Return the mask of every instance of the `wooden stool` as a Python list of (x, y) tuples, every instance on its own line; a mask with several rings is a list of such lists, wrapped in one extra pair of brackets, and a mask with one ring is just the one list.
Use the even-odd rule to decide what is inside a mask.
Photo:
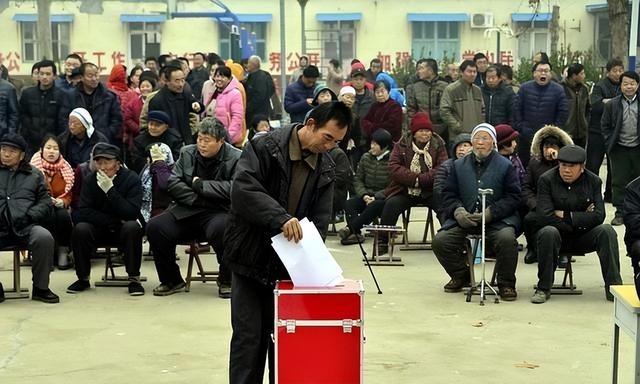
[[(129, 277), (121, 275), (116, 275), (114, 270), (115, 266), (113, 262), (113, 258), (114, 253), (111, 247), (104, 247), (106, 256), (104, 273), (101, 278), (101, 279), (95, 282), (95, 286), (114, 287), (123, 287), (128, 286), (129, 282)], [(140, 276), (140, 281), (142, 282), (148, 279), (144, 276)]]
[[(398, 233), (404, 233), (405, 229), (401, 227), (397, 226), (373, 225), (364, 225), (363, 229), (374, 234), (373, 248), (372, 253), (372, 260), (369, 265), (384, 266), (404, 266), (400, 257), (394, 257), (394, 244), (395, 242), (394, 235)], [(388, 255), (384, 256), (378, 255), (379, 236), (381, 232), (389, 236), (388, 245)]]
[(13, 252), (13, 287), (5, 290), (5, 299), (29, 299), (29, 290), (21, 287), (20, 265), (21, 259), (21, 254), (22, 248), (17, 246), (12, 247), (8, 247), (0, 249), (0, 252)]
[[(417, 207), (426, 207), (427, 209), (426, 219), (424, 221), (425, 224), (421, 241), (409, 241), (408, 228), (410, 223), (411, 207), (402, 213), (402, 219), (404, 231), (403, 234), (403, 244), (398, 248), (401, 250), (431, 250), (433, 238), (435, 237), (435, 230), (433, 216), (433, 210), (425, 205), (418, 205)], [(421, 222), (424, 220), (416, 220), (412, 222)]]
[[(219, 273), (219, 271), (205, 271), (203, 265), (199, 257), (199, 245), (198, 241), (194, 240), (188, 244), (189, 248), (189, 256), (187, 274), (185, 280), (185, 292), (189, 292), (191, 283), (193, 281), (207, 282), (208, 281), (217, 281)], [(197, 265), (198, 269), (197, 276), (192, 276), (194, 260)], [(211, 254), (216, 255), (212, 252)]]

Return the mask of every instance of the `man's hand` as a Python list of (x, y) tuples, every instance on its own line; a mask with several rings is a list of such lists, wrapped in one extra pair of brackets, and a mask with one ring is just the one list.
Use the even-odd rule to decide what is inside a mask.
[(478, 215), (473, 215), (468, 212), (464, 207), (458, 207), (454, 212), (454, 217), (460, 227), (464, 229), (475, 227), (479, 224), (477, 220)]
[(97, 183), (100, 189), (106, 194), (113, 186), (113, 179), (116, 177), (111, 178), (107, 176), (104, 172), (99, 170), (96, 175), (97, 181)]
[(313, 98), (307, 98), (306, 101), (308, 105), (312, 105), (313, 101)]
[(366, 195), (362, 198), (366, 205), (368, 205), (374, 201), (375, 201), (375, 198), (371, 196), (367, 195)]
[(594, 212), (595, 210), (595, 205), (596, 204), (592, 203), (586, 208), (586, 212)]
[(301, 226), (299, 221), (297, 218), (293, 217), (284, 224), (281, 229), (285, 237), (288, 241), (292, 240), (297, 243), (298, 241), (302, 239), (303, 235)]
[(199, 113), (200, 111), (200, 104), (197, 102), (193, 102), (191, 106), (193, 111), (196, 113)]
[(561, 219), (565, 218), (564, 217), (564, 211), (560, 210), (554, 210), (554, 212), (555, 216)]

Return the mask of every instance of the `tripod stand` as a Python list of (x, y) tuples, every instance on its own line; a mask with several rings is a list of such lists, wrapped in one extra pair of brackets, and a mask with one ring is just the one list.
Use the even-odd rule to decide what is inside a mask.
[[(495, 304), (499, 303), (499, 296), (497, 292), (489, 282), (488, 284), (485, 275), (486, 265), (485, 253), (486, 249), (486, 217), (485, 213), (486, 207), (486, 196), (494, 194), (492, 189), (485, 189), (479, 188), (478, 193), (481, 197), (481, 208), (482, 212), (481, 227), (481, 237), (479, 241), (481, 242), (481, 266), (482, 274), (480, 282), (477, 284), (480, 292), (480, 305), (484, 306), (485, 294), (485, 290), (487, 287), (494, 296), (495, 294)], [(473, 288), (468, 292), (471, 293), (474, 288)], [(470, 295), (468, 301), (470, 301)]]

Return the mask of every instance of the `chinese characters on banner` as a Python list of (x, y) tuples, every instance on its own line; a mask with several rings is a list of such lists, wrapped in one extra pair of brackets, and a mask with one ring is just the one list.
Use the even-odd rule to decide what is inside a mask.
[[(509, 49), (508, 51), (500, 51), (500, 63), (504, 65), (513, 66), (514, 64), (514, 59), (512, 53)], [(495, 52), (485, 51), (477, 51), (483, 53), (487, 56), (489, 63), (497, 63), (498, 61)], [(466, 50), (462, 55), (462, 60), (473, 60), (474, 55), (478, 52), (470, 50)]]

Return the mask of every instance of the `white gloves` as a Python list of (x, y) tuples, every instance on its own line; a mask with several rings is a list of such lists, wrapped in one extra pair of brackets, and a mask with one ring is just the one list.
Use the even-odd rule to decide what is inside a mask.
[(64, 208), (64, 201), (61, 199), (54, 199), (54, 206), (58, 208)]
[(115, 175), (111, 178), (106, 175), (103, 171), (98, 171), (96, 175), (97, 181), (98, 186), (102, 189), (105, 194), (113, 187), (113, 179), (117, 176)]
[(155, 144), (150, 147), (150, 155), (152, 162), (161, 161), (165, 161), (166, 157), (164, 153), (158, 144)]

